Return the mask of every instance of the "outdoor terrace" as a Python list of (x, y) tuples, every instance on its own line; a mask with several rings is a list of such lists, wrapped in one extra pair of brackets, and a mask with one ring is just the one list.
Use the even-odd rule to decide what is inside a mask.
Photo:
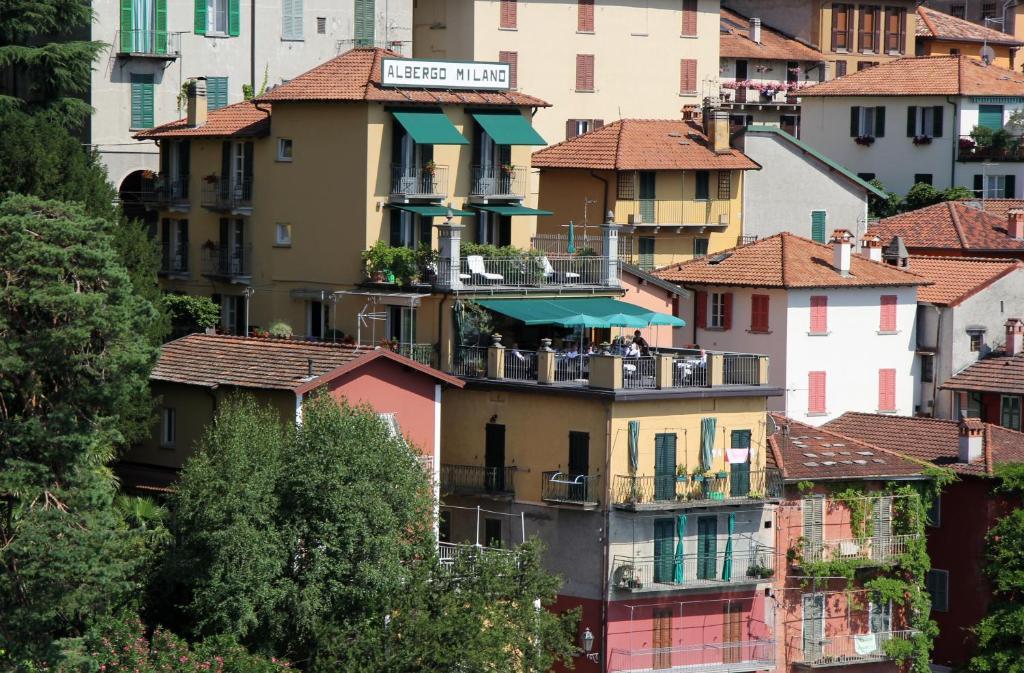
[(912, 630), (891, 630), (858, 634), (841, 634), (815, 639), (805, 639), (802, 648), (802, 661), (794, 662), (795, 667), (804, 669), (825, 668), (840, 666), (853, 666), (869, 663), (890, 661), (895, 658), (887, 654), (889, 642), (898, 641), (912, 640), (919, 632)]
[(660, 592), (699, 588), (755, 584), (768, 581), (775, 573), (775, 554), (772, 548), (755, 544), (744, 550), (691, 554), (670, 554), (655, 556), (617, 555), (613, 557), (611, 582), (615, 589), (633, 593)]
[(781, 473), (773, 468), (740, 473), (735, 475), (726, 471), (704, 474), (659, 476), (647, 475), (616, 475), (613, 485), (613, 502), (617, 508), (634, 511), (649, 511), (748, 503), (752, 501), (776, 499), (782, 497), (783, 483)]

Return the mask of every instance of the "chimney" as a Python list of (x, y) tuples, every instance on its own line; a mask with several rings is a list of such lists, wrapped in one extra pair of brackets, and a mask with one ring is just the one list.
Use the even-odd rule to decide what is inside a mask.
[(903, 242), (901, 237), (895, 236), (883, 250), (883, 257), (886, 262), (895, 266), (904, 268), (909, 265), (909, 255)]
[(959, 444), (958, 458), (960, 462), (965, 463), (973, 462), (982, 458), (984, 450), (984, 426), (980, 419), (974, 418), (962, 418), (958, 424)]
[(314, 377), (314, 360), (311, 358), (307, 358), (307, 375), (310, 379)]
[(1017, 318), (1011, 318), (1006, 321), (1005, 326), (1005, 354), (1011, 356), (1015, 356), (1021, 353), (1024, 348), (1024, 321)]
[(197, 78), (189, 81), (187, 88), (187, 125), (190, 127), (196, 127), (204, 125), (207, 120), (207, 101), (206, 78)]
[(866, 235), (861, 240), (861, 255), (872, 261), (878, 262), (882, 262), (882, 254), (881, 241), (878, 236), (870, 235)]
[(720, 107), (710, 98), (705, 99), (702, 113), (704, 133), (708, 138), (710, 146), (716, 154), (725, 154), (731, 151), (730, 142), (729, 111)]
[(842, 229), (836, 229), (833, 233), (831, 240), (833, 251), (833, 265), (838, 272), (843, 276), (848, 276), (850, 271), (852, 247), (851, 243), (852, 235), (848, 230)]
[(750, 39), (757, 44), (761, 44), (761, 20), (758, 18), (752, 18), (749, 20), (750, 26)]
[(1010, 238), (1017, 240), (1024, 240), (1024, 209), (1010, 209), (1008, 213), (1007, 231)]

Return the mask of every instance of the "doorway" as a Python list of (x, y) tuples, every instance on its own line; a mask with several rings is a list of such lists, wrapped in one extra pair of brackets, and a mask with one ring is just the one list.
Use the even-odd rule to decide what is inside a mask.
[(488, 423), (485, 429), (485, 490), (500, 492), (505, 490), (505, 426), (500, 424)]

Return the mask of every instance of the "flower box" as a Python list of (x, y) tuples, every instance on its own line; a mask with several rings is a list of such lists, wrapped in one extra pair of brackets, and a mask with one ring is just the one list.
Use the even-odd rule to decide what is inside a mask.
[(876, 139), (872, 136), (868, 136), (857, 136), (855, 139), (855, 143), (862, 146), (869, 146), (873, 144)]

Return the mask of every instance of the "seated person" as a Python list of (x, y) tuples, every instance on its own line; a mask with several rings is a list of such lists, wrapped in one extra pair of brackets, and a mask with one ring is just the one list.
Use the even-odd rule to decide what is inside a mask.
[(509, 354), (521, 361), (525, 361), (525, 357), (521, 351), (519, 350), (519, 346), (517, 342), (513, 342), (509, 350)]
[(638, 347), (641, 355), (646, 356), (650, 355), (650, 350), (648, 342), (643, 337), (640, 330), (638, 328), (634, 333), (632, 343)]
[(625, 353), (625, 357), (639, 357), (641, 354), (641, 349), (635, 341), (631, 341), (626, 348)]
[(570, 342), (566, 343), (566, 348), (563, 354), (565, 358), (571, 359), (579, 357), (579, 353), (576, 346), (575, 342)]

